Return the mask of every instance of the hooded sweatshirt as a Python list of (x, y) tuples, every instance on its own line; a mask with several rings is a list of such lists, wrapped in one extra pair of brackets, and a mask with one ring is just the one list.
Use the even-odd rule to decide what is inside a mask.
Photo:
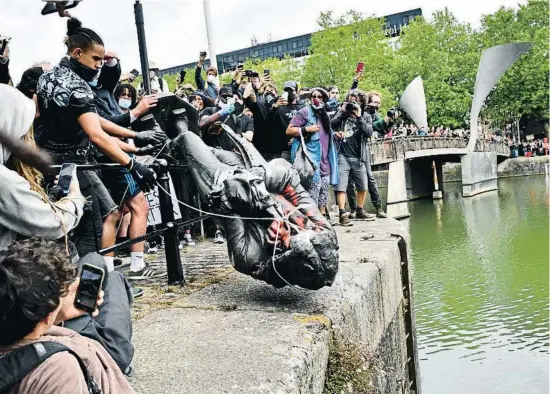
[[(101, 394), (130, 394), (134, 391), (114, 361), (100, 344), (92, 339), (86, 338), (71, 330), (66, 328), (54, 326), (41, 337), (39, 341), (51, 341), (61, 343), (77, 353), (84, 363), (91, 377), (101, 390)], [(37, 368), (28, 374), (11, 390), (9, 394), (88, 394), (88, 390), (80, 367), (76, 358), (67, 352), (60, 352), (50, 357)], [(0, 348), (0, 356), (27, 344), (38, 341), (27, 341), (23, 340), (16, 345), (5, 348)]]
[[(29, 237), (36, 236), (51, 239), (58, 239), (64, 236), (64, 229), (68, 232), (77, 225), (83, 213), (84, 199), (67, 199), (51, 205), (47, 202), (44, 202), (39, 194), (31, 190), (30, 185), (25, 179), (15, 172), (8, 169), (5, 165), (11, 154), (8, 149), (0, 144), (0, 250), (5, 250), (9, 245), (17, 233)], [(15, 88), (5, 85), (0, 85), (0, 133), (9, 138), (18, 139), (27, 133), (33, 122), (36, 109), (34, 102), (26, 97)], [(52, 205), (56, 208), (56, 213)]]

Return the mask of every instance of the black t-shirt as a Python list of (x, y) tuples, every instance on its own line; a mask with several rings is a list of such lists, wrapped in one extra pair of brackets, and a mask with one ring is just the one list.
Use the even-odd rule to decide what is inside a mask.
[(344, 140), (341, 141), (339, 152), (340, 153), (348, 157), (361, 158), (361, 145), (363, 142), (363, 138), (369, 138), (372, 134), (372, 119), (369, 114), (365, 113), (360, 119), (352, 116), (346, 116), (345, 112), (338, 112), (331, 122), (331, 126), (339, 131), (343, 131), (345, 134)]
[(239, 116), (239, 117), (241, 124), (241, 132), (244, 133), (249, 132), (249, 131), (253, 132), (255, 131), (253, 118), (249, 116), (243, 114)]
[(303, 106), (296, 104), (290, 104), (288, 105), (270, 109), (266, 116), (266, 121), (265, 125), (268, 129), (269, 144), (267, 144), (266, 149), (269, 153), (279, 153), (290, 150), (288, 143), (291, 139), (285, 134), (291, 120), (294, 116)]
[(80, 148), (88, 149), (90, 145), (89, 139), (78, 122), (78, 118), (85, 113), (98, 113), (94, 101), (94, 95), (90, 86), (72, 70), (60, 64), (40, 77), (37, 88), (37, 92), (40, 115), (40, 124), (37, 139), (38, 144), (48, 150), (65, 154), (75, 153)]

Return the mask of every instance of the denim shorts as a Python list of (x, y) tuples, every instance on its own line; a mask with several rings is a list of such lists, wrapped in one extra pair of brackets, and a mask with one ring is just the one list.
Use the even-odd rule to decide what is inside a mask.
[(339, 182), (335, 190), (338, 192), (346, 192), (348, 185), (348, 180), (351, 178), (355, 185), (358, 191), (366, 191), (368, 186), (367, 171), (365, 164), (360, 158), (350, 157), (339, 153), (338, 160), (339, 178)]

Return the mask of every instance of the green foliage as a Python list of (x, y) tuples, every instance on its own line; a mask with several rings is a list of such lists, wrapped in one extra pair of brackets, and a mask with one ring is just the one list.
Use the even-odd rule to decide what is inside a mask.
[(501, 79), (497, 86), (487, 98), (484, 114), (496, 123), (503, 123), (513, 118), (523, 116), (534, 118), (548, 118), (549, 98), (549, 46), (548, 27), (549, 3), (545, 1), (531, 1), (524, 5), (519, 5), (519, 9), (507, 9), (503, 7), (493, 14), (483, 16), (481, 38), (484, 47), (488, 47), (512, 42), (529, 41), (534, 43), (533, 48), (518, 61)]
[(422, 77), (427, 100), (428, 121), (430, 125), (443, 125), (453, 127), (465, 126), (470, 109), (475, 82), (475, 78), (480, 57), (480, 49), (477, 37), (469, 24), (459, 22), (448, 9), (435, 12), (430, 23), (419, 17), (407, 27), (401, 38), (401, 47), (394, 54), (391, 64), (391, 82), (390, 89), (397, 95), (401, 94), (409, 83), (418, 75)]

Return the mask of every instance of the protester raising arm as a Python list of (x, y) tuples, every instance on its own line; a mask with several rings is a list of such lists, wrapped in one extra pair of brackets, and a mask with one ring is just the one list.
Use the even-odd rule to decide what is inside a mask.
[(200, 55), (195, 72), (195, 80), (197, 87), (198, 90), (205, 91), (205, 84), (204, 79), (203, 79), (201, 74), (205, 58), (206, 58), (206, 53), (201, 51)]

